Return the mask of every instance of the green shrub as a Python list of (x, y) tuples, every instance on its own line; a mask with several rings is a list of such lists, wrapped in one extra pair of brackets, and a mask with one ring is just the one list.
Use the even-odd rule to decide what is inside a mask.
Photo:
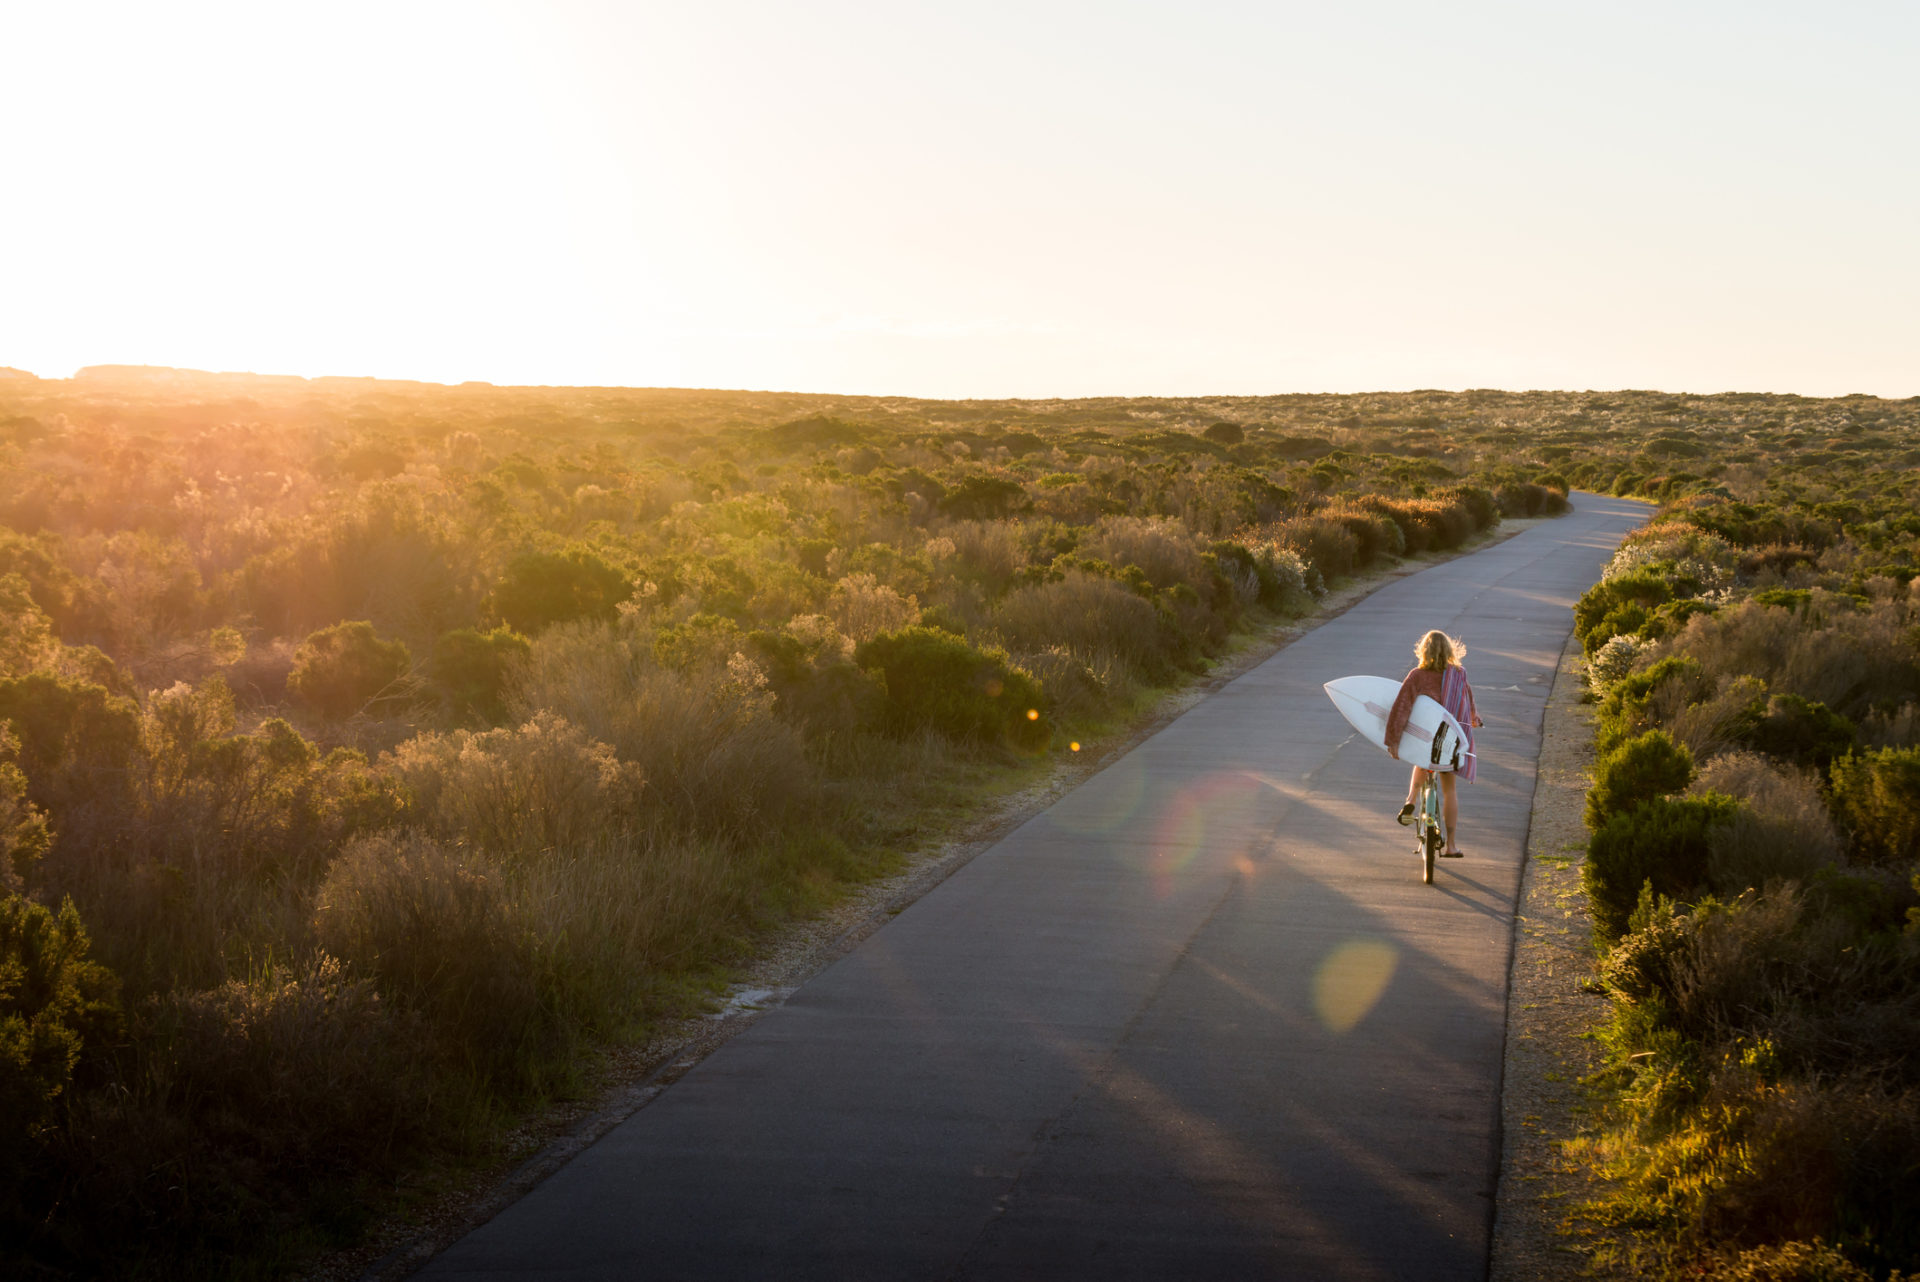
[(26, 778), (30, 799), (61, 817), (61, 811), (86, 802), (112, 803), (140, 749), (139, 713), (132, 701), (110, 695), (102, 686), (37, 673), (0, 681), (0, 722), (11, 723), (18, 743), (18, 765)]
[(1685, 747), (1676, 743), (1665, 731), (1654, 729), (1624, 742), (1600, 759), (1586, 800), (1585, 821), (1590, 830), (1599, 830), (1611, 816), (1644, 801), (1685, 790), (1693, 776), (1693, 759)]
[(1622, 678), (1609, 689), (1598, 710), (1598, 746), (1602, 752), (1610, 751), (1626, 739), (1666, 722), (1689, 706), (1711, 698), (1716, 692), (1713, 682), (1697, 659), (1684, 655), (1666, 657), (1645, 670)]
[(875, 679), (848, 660), (842, 650), (845, 640), (822, 616), (804, 616), (780, 631), (757, 631), (748, 638), (752, 653), (766, 674), (776, 715), (815, 736), (849, 735), (878, 721), (883, 695)]
[(493, 612), (511, 629), (529, 637), (554, 624), (582, 620), (613, 621), (620, 603), (629, 599), (634, 588), (627, 575), (587, 547), (574, 545), (561, 550), (524, 550), (511, 558), (488, 599)]
[(1886, 748), (1873, 753), (1849, 754), (1832, 763), (1831, 784), (1834, 808), (1850, 834), (1855, 853), (1870, 861), (1892, 863), (1920, 858), (1920, 748)]
[(1487, 530), (1499, 525), (1501, 512), (1495, 496), (1491, 490), (1479, 485), (1454, 485), (1438, 490), (1436, 497), (1464, 508), (1471, 518), (1475, 529)]
[(486, 632), (467, 627), (445, 633), (436, 641), (430, 669), (431, 677), (457, 715), (476, 715), (489, 722), (497, 722), (506, 716), (505, 691), (510, 677), (525, 663), (532, 649), (528, 639), (503, 625)]
[(1685, 630), (1688, 621), (1697, 616), (1714, 614), (1719, 607), (1694, 597), (1665, 603), (1653, 609), (1639, 626), (1634, 634), (1645, 640), (1658, 640), (1678, 635)]
[(0, 723), (0, 894), (20, 893), (24, 888), (29, 875), (50, 847), (52, 836), (45, 814), (28, 799), (27, 780), (12, 760), (17, 751), (17, 743), (6, 723)]
[(1738, 803), (1724, 796), (1709, 795), (1700, 797), (1656, 798), (1612, 815), (1592, 836), (1582, 873), (1597, 938), (1609, 944), (1622, 936), (1644, 883), (1651, 885), (1653, 893), (1680, 901), (1691, 900), (1706, 882), (1713, 830), (1734, 816)]
[(1262, 533), (1274, 544), (1292, 550), (1319, 575), (1323, 585), (1329, 585), (1360, 568), (1358, 540), (1340, 521), (1321, 515), (1291, 518), (1266, 528)]
[(1747, 736), (1747, 742), (1757, 750), (1784, 760), (1824, 769), (1837, 757), (1852, 750), (1857, 729), (1851, 720), (1832, 711), (1824, 704), (1789, 692), (1771, 695), (1764, 716), (1756, 722)]
[(1039, 684), (1026, 672), (1012, 665), (1005, 651), (998, 648), (977, 649), (960, 637), (937, 629), (914, 627), (876, 637), (857, 648), (854, 660), (863, 667), (879, 669), (886, 684), (886, 728), (896, 735), (931, 731), (956, 739), (1007, 743), (1023, 747), (1042, 745), (1050, 733), (1044, 696)]
[(1639, 654), (1643, 642), (1631, 633), (1611, 637), (1586, 663), (1586, 675), (1590, 686), (1595, 693), (1603, 695), (1628, 674)]
[(1496, 495), (1502, 515), (1514, 517), (1533, 517), (1565, 510), (1565, 494), (1536, 483), (1529, 482), (1500, 486)]
[(1675, 598), (1674, 588), (1667, 577), (1650, 567), (1601, 581), (1585, 592), (1575, 606), (1575, 631), (1581, 641), (1584, 656), (1589, 659), (1613, 636), (1636, 631), (1646, 623), (1654, 609)]
[(88, 959), (91, 942), (71, 899), (64, 901), (57, 913), (18, 894), (0, 896), (0, 1200), (11, 1192), (23, 1141), (52, 1118), (55, 1105), (70, 1085), (83, 1045), (114, 1030), (118, 1020), (116, 979), (105, 967)]
[(940, 511), (953, 518), (963, 520), (989, 520), (1007, 517), (1030, 506), (1025, 490), (1018, 482), (997, 476), (977, 474), (965, 478), (946, 492), (938, 501)]
[(1664, 1024), (1671, 1008), (1677, 967), (1682, 966), (1697, 920), (1691, 913), (1679, 912), (1671, 899), (1653, 896), (1650, 886), (1643, 883), (1626, 931), (1610, 948), (1599, 966), (1599, 979), (1616, 1002), (1628, 1005), (1656, 1004), (1655, 1019)]
[(336, 721), (379, 705), (390, 705), (400, 699), (399, 683), (411, 667), (411, 656), (403, 642), (379, 640), (370, 621), (342, 622), (310, 634), (298, 647), (287, 683), (290, 691), (317, 714)]
[(1411, 517), (1397, 511), (1376, 497), (1363, 506), (1327, 508), (1320, 514), (1320, 518), (1337, 522), (1354, 537), (1357, 566), (1370, 566), (1390, 557), (1426, 550), (1430, 540), (1427, 528)]

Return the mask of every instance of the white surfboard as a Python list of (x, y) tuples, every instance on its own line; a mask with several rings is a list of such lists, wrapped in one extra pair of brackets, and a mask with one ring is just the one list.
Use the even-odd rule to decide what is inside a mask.
[[(1437, 701), (1423, 694), (1415, 699), (1399, 748), (1400, 759), (1407, 764), (1439, 771), (1462, 769), (1468, 756), (1466, 735), (1459, 722)], [(1402, 684), (1398, 680), (1365, 675), (1345, 677), (1325, 684), (1324, 688), (1335, 705), (1355, 730), (1384, 751), (1388, 716)]]

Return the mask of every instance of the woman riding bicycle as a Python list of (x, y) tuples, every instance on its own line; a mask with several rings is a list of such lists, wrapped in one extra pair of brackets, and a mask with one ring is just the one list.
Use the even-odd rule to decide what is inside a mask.
[[(1482, 726), (1461, 661), (1467, 652), (1463, 644), (1438, 630), (1426, 632), (1416, 647), (1418, 665), (1406, 675), (1388, 718), (1385, 738), (1390, 754), (1399, 759), (1397, 746), (1409, 720), (1414, 700), (1422, 694), (1432, 698), (1454, 716), (1466, 732), (1466, 750), (1473, 753), (1472, 728)], [(1457, 823), (1456, 774), (1471, 782), (1475, 775), (1475, 757), (1468, 755), (1461, 770), (1439, 773), (1447, 842), (1446, 857), (1460, 857)], [(1397, 816), (1402, 825), (1412, 822), (1415, 792), (1434, 772), (1415, 767), (1410, 778), (1407, 801)]]

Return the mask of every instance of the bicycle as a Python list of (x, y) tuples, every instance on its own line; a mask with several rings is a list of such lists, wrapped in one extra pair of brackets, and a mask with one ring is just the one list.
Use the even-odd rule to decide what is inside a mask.
[(1416, 834), (1416, 854), (1422, 859), (1423, 883), (1432, 885), (1436, 858), (1441, 858), (1448, 841), (1444, 816), (1443, 793), (1439, 780), (1440, 768), (1444, 762), (1448, 769), (1457, 770), (1463, 765), (1465, 756), (1464, 743), (1451, 724), (1444, 724), (1436, 729), (1430, 744), (1430, 765), (1415, 794), (1410, 822)]

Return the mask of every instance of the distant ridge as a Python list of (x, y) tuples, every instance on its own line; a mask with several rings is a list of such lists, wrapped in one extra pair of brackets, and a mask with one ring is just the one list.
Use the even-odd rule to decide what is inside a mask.
[[(421, 380), (336, 375), (311, 377), (288, 374), (263, 374), (241, 371), (211, 371), (179, 367), (120, 364), (102, 364), (83, 367), (75, 371), (72, 382), (142, 388), (208, 386), (232, 388), (403, 389), (430, 389), (457, 388), (491, 390), (497, 385), (483, 380), (469, 380), (455, 385)], [(0, 378), (10, 377), (37, 378), (26, 371), (0, 370)]]
[(310, 381), (300, 375), (265, 375), (248, 372), (216, 372), (193, 369), (142, 365), (93, 365), (80, 368), (72, 378), (77, 382), (132, 384), (147, 386), (163, 386), (205, 382), (215, 382), (248, 385), (288, 386), (306, 385)]
[(0, 366), (0, 380), (24, 380), (39, 381), (38, 376), (28, 371), (8, 366)]

